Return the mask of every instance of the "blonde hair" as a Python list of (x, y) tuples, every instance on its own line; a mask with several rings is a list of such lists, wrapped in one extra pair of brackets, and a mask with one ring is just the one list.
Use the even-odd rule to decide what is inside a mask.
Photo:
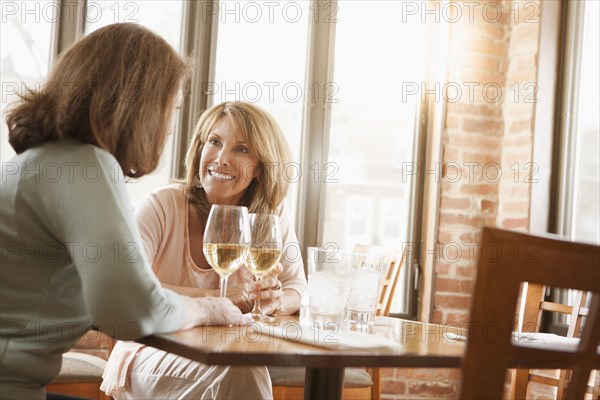
[(61, 55), (49, 74), (47, 83), (39, 90), (27, 90), (21, 97), (22, 101), (9, 112), (6, 118), (9, 130), (9, 142), (17, 153), (50, 141), (72, 138), (100, 147), (115, 156), (127, 176), (140, 177), (152, 171), (157, 167), (165, 142), (169, 121), (177, 94), (190, 71), (190, 67), (165, 40), (140, 25), (127, 23), (109, 25), (84, 37), (73, 44)]
[(260, 108), (252, 104), (244, 102), (225, 102), (212, 107), (203, 113), (196, 125), (192, 143), (187, 152), (185, 164), (187, 172), (184, 182), (186, 194), (189, 200), (200, 212), (202, 216), (207, 217), (211, 206), (208, 202), (203, 188), (197, 186), (199, 179), (198, 175), (202, 150), (217, 121), (225, 117), (240, 131), (251, 150), (258, 156), (257, 177), (253, 179), (240, 204), (247, 206), (251, 213), (274, 213), (287, 194), (289, 183), (284, 177), (284, 169), (292, 160), (290, 149), (279, 126), (272, 116)]

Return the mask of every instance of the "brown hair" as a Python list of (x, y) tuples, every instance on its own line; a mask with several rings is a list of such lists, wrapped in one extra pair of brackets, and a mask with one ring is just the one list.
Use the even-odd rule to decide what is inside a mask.
[(203, 217), (207, 217), (211, 206), (208, 202), (203, 188), (197, 187), (201, 153), (208, 137), (218, 120), (226, 116), (234, 126), (239, 129), (250, 148), (257, 155), (258, 161), (257, 177), (251, 182), (240, 204), (247, 206), (251, 213), (274, 213), (287, 194), (289, 183), (284, 177), (284, 168), (292, 162), (290, 149), (279, 126), (272, 116), (260, 108), (252, 104), (244, 102), (224, 102), (213, 107), (202, 114), (196, 126), (192, 143), (188, 150), (185, 163), (187, 172), (184, 182), (186, 194), (189, 200), (200, 212)]
[(128, 177), (140, 177), (152, 171), (157, 167), (165, 142), (169, 121), (177, 94), (190, 69), (188, 65), (165, 40), (140, 25), (125, 23), (106, 26), (77, 41), (62, 54), (50, 72), (47, 83), (39, 90), (27, 90), (21, 97), (22, 101), (9, 112), (6, 118), (9, 130), (9, 142), (17, 153), (50, 141), (72, 138), (97, 146), (111, 153), (117, 160)]

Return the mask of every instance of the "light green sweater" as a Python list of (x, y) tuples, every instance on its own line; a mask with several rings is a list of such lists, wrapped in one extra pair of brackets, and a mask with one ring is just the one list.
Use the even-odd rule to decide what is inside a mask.
[(178, 330), (182, 322), (183, 308), (181, 300), (175, 293), (162, 289), (146, 261), (120, 166), (112, 155), (96, 147), (72, 141), (60, 141), (33, 148), (2, 164), (0, 238), (1, 259), (0, 276), (0, 398), (44, 398), (44, 387), (51, 382), (60, 370), (63, 353), (70, 349), (92, 324), (115, 338), (131, 340), (152, 333)]

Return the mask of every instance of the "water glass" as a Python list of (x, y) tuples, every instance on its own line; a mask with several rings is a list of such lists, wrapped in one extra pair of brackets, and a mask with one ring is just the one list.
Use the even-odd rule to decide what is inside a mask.
[(335, 248), (325, 248), (309, 247), (307, 260), (308, 270), (308, 315), (307, 322), (311, 325), (317, 325), (323, 329), (339, 329), (342, 325), (343, 318), (352, 280), (350, 273), (350, 256), (349, 252)]
[(351, 256), (351, 268), (350, 270), (352, 278), (350, 294), (347, 300), (344, 322), (347, 328), (351, 329), (356, 328), (360, 330), (366, 329), (372, 325), (375, 317), (379, 293), (379, 289), (382, 275), (385, 271), (384, 257), (380, 255), (361, 253), (353, 253)]

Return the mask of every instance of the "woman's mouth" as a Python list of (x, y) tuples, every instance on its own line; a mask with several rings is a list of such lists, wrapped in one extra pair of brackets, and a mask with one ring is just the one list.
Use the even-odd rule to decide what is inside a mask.
[(229, 181), (235, 179), (235, 177), (231, 175), (227, 174), (223, 172), (219, 172), (216, 166), (211, 166), (209, 167), (208, 168), (208, 174), (214, 179), (221, 181)]

